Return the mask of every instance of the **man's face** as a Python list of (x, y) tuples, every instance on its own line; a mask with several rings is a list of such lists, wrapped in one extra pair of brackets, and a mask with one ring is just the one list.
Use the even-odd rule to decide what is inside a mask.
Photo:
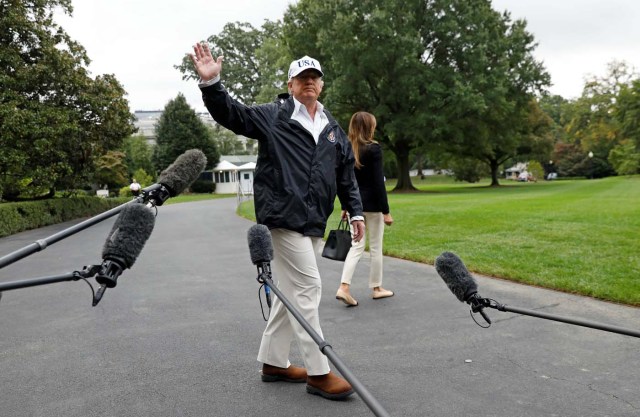
[(317, 71), (310, 69), (311, 70), (306, 70), (294, 77), (288, 83), (288, 87), (294, 97), (301, 102), (304, 102), (310, 100), (317, 100), (322, 90), (323, 82), (320, 75)]

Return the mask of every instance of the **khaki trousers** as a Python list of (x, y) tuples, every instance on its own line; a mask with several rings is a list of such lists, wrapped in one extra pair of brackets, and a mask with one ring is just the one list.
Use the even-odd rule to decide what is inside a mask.
[[(383, 269), (383, 256), (382, 252), (383, 246), (384, 222), (384, 217), (382, 212), (364, 212), (366, 228), (365, 235), (359, 242), (353, 242), (344, 264), (341, 280), (341, 283), (350, 284), (357, 265), (364, 252), (367, 235), (369, 240), (370, 260), (369, 288), (377, 287), (382, 285)], [(353, 226), (351, 230), (353, 232)]]
[[(273, 281), (284, 296), (323, 339), (322, 331), (320, 327), (318, 307), (321, 299), (321, 281), (317, 263), (316, 255), (321, 250), (322, 238), (309, 237), (286, 229), (271, 229), (274, 254), (272, 265)], [(257, 360), (273, 366), (286, 368), (290, 365), (289, 358), (291, 343), (295, 337), (301, 352), (308, 375), (323, 375), (329, 373), (330, 369), (327, 358), (320, 350), (318, 346), (277, 297), (274, 297), (271, 312), (263, 334)]]

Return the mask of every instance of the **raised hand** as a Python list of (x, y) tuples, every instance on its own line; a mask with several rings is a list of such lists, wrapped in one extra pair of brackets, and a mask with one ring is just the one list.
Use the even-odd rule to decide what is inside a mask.
[(193, 54), (189, 54), (196, 70), (202, 81), (208, 81), (216, 77), (220, 74), (222, 67), (223, 56), (220, 56), (216, 59), (214, 59), (207, 44), (199, 43), (193, 46), (194, 52)]

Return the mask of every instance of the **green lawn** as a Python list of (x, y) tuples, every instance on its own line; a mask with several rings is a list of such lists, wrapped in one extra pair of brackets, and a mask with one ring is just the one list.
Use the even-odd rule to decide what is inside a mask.
[[(431, 178), (413, 181), (420, 193), (390, 193), (389, 198), (394, 224), (386, 229), (384, 251), (386, 255), (431, 264), (441, 252), (450, 251), (456, 253), (472, 272), (632, 305), (640, 307), (640, 176), (601, 179), (522, 183), (504, 180), (499, 188), (488, 187), (488, 180), (477, 184), (455, 183), (449, 179)], [(240, 215), (253, 218), (253, 207), (251, 202), (240, 207)], [(339, 213), (337, 204), (328, 227), (337, 226)], [(388, 181), (389, 190), (394, 185)]]
[(224, 198), (236, 198), (236, 194), (182, 194), (175, 197), (170, 198), (163, 204), (174, 204), (179, 203), (199, 201), (215, 199)]

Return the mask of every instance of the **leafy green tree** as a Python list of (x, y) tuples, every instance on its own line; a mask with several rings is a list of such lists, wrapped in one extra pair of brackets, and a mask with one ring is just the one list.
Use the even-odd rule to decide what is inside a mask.
[(325, 97), (329, 108), (345, 123), (353, 111), (366, 110), (376, 115), (381, 141), (395, 154), (398, 161), (398, 181), (395, 189), (413, 190), (409, 174), (411, 150), (422, 147), (446, 150), (450, 154), (482, 161), (490, 167), (494, 184), (498, 184), (498, 169), (501, 163), (516, 154), (530, 128), (528, 117), (532, 97), (550, 82), (548, 75), (532, 55), (535, 45), (524, 21), (511, 22), (510, 16), (493, 11), (489, 0), (411, 0), (400, 2), (392, 0), (338, 0), (320, 3), (310, 0), (302, 0), (289, 8), (283, 20), (285, 37), (291, 50), (306, 53), (319, 59), (327, 70), (325, 80)]
[(229, 130), (224, 128), (219, 125), (217, 125), (211, 129), (211, 134), (214, 141), (221, 156), (222, 155), (245, 155), (249, 154), (243, 142), (239, 139), (237, 135)]
[(447, 165), (453, 172), (453, 176), (456, 181), (463, 181), (471, 183), (475, 183), (480, 182), (481, 178), (489, 174), (487, 166), (483, 163), (474, 158), (462, 158), (458, 157), (452, 159)]
[(90, 78), (86, 70), (89, 60), (83, 47), (71, 39), (53, 19), (53, 10), (60, 10), (71, 15), (71, 0), (41, 0), (36, 2), (0, 1), (0, 115), (0, 191), (5, 199), (13, 199), (31, 189), (61, 187), (71, 188), (89, 180), (94, 167), (94, 161), (108, 150), (118, 147), (123, 139), (134, 131), (133, 117), (130, 113), (123, 88), (111, 74)]
[(156, 139), (157, 143), (153, 155), (153, 161), (157, 172), (160, 172), (175, 161), (175, 159), (189, 149), (200, 149), (207, 158), (207, 170), (216, 166), (219, 160), (219, 153), (207, 127), (200, 119), (194, 110), (188, 104), (181, 93), (176, 98), (169, 101), (165, 107), (156, 127)]
[(640, 79), (634, 79), (631, 83), (622, 86), (618, 95), (616, 102), (614, 115), (620, 126), (622, 138), (627, 139), (635, 143), (636, 150), (640, 152)]
[(543, 118), (536, 116), (537, 110), (533, 100), (549, 83), (549, 76), (540, 63), (531, 55), (536, 45), (532, 34), (527, 32), (525, 20), (512, 21), (509, 12), (501, 14), (491, 9), (490, 1), (455, 1), (443, 0), (432, 2), (439, 9), (431, 16), (432, 22), (426, 26), (425, 40), (432, 46), (432, 62), (442, 65), (440, 69), (446, 74), (445, 83), (453, 97), (442, 96), (442, 101), (452, 103), (443, 107), (448, 122), (440, 126), (448, 138), (443, 145), (449, 152), (467, 158), (474, 158), (485, 163), (489, 167), (493, 186), (498, 186), (499, 167), (506, 161), (519, 155), (528, 156), (546, 142), (539, 129), (545, 125)]
[(577, 177), (581, 176), (590, 177), (593, 166), (593, 162), (577, 143), (557, 143), (551, 156), (555, 170), (560, 177)]
[(608, 160), (619, 175), (627, 175), (640, 173), (640, 79), (636, 79), (631, 82), (621, 87), (614, 108), (614, 116), (619, 124), (621, 141), (611, 149), (608, 156)]
[[(638, 77), (625, 62), (614, 61), (609, 64), (607, 74), (601, 77), (594, 76), (586, 81), (581, 97), (572, 103), (570, 110), (570, 120), (565, 128), (567, 132), (567, 140), (578, 145), (585, 155), (592, 151), (595, 156), (594, 161), (600, 161), (597, 165), (599, 167), (598, 176), (603, 176), (613, 174), (613, 168), (609, 163), (607, 167), (607, 158), (613, 148), (617, 146), (624, 139), (623, 126), (625, 118), (628, 122), (630, 120), (623, 115), (624, 110), (618, 113), (619, 117), (616, 117), (616, 108), (621, 94), (626, 103), (626, 92), (631, 88), (633, 79)], [(627, 128), (634, 124), (626, 124)]]
[(534, 179), (534, 180), (543, 179), (544, 175), (544, 170), (542, 164), (536, 160), (531, 160), (528, 164), (527, 171), (531, 174)]
[(409, 177), (410, 154), (420, 141), (428, 142), (433, 139), (433, 124), (436, 114), (430, 111), (433, 83), (429, 83), (429, 67), (421, 60), (425, 49), (420, 40), (420, 30), (424, 25), (424, 15), (430, 11), (424, 7), (425, 2), (414, 0), (399, 2), (389, 0), (363, 1), (340, 0), (320, 3), (309, 0), (303, 0), (290, 7), (284, 18), (284, 33), (290, 48), (296, 56), (306, 54), (319, 59), (326, 74), (323, 100), (336, 117), (346, 126), (353, 112), (363, 110), (373, 113), (378, 121), (377, 138), (397, 157), (398, 169), (396, 189), (410, 190), (414, 188)]
[(94, 173), (94, 178), (97, 183), (101, 185), (107, 185), (109, 189), (117, 189), (129, 183), (129, 179), (127, 166), (125, 164), (125, 153), (118, 151), (109, 151), (96, 160), (96, 169)]
[[(279, 93), (286, 92), (286, 87), (288, 66), (292, 59), (287, 53), (282, 36), (281, 23), (266, 20), (261, 28), (254, 28), (251, 24), (238, 22), (227, 23), (220, 34), (210, 36), (207, 40), (214, 56), (224, 55), (223, 74), (225, 86), (233, 97), (248, 105), (272, 101)], [(189, 57), (184, 57), (182, 63), (175, 67), (183, 73), (183, 79), (198, 79), (197, 74)]]
[(146, 173), (150, 173), (154, 172), (154, 168), (152, 159), (153, 153), (153, 149), (147, 143), (146, 139), (143, 136), (137, 135), (126, 137), (123, 146), (123, 151), (126, 155), (125, 162), (129, 171), (129, 175), (141, 180), (134, 174), (137, 170), (143, 169)]
[(637, 151), (636, 146), (632, 141), (627, 139), (622, 141), (611, 150), (608, 157), (609, 161), (615, 170), (619, 175), (631, 175), (640, 173), (640, 152)]
[(153, 177), (147, 173), (144, 169), (140, 168), (133, 173), (133, 179), (137, 180), (137, 181), (143, 188), (147, 186), (152, 185), (154, 182)]
[(552, 120), (551, 127), (551, 133), (553, 137), (553, 141), (554, 145), (559, 142), (567, 142), (567, 137), (565, 127), (569, 123), (568, 113), (571, 106), (571, 102), (559, 95), (552, 95), (544, 94), (538, 101), (541, 110)]

